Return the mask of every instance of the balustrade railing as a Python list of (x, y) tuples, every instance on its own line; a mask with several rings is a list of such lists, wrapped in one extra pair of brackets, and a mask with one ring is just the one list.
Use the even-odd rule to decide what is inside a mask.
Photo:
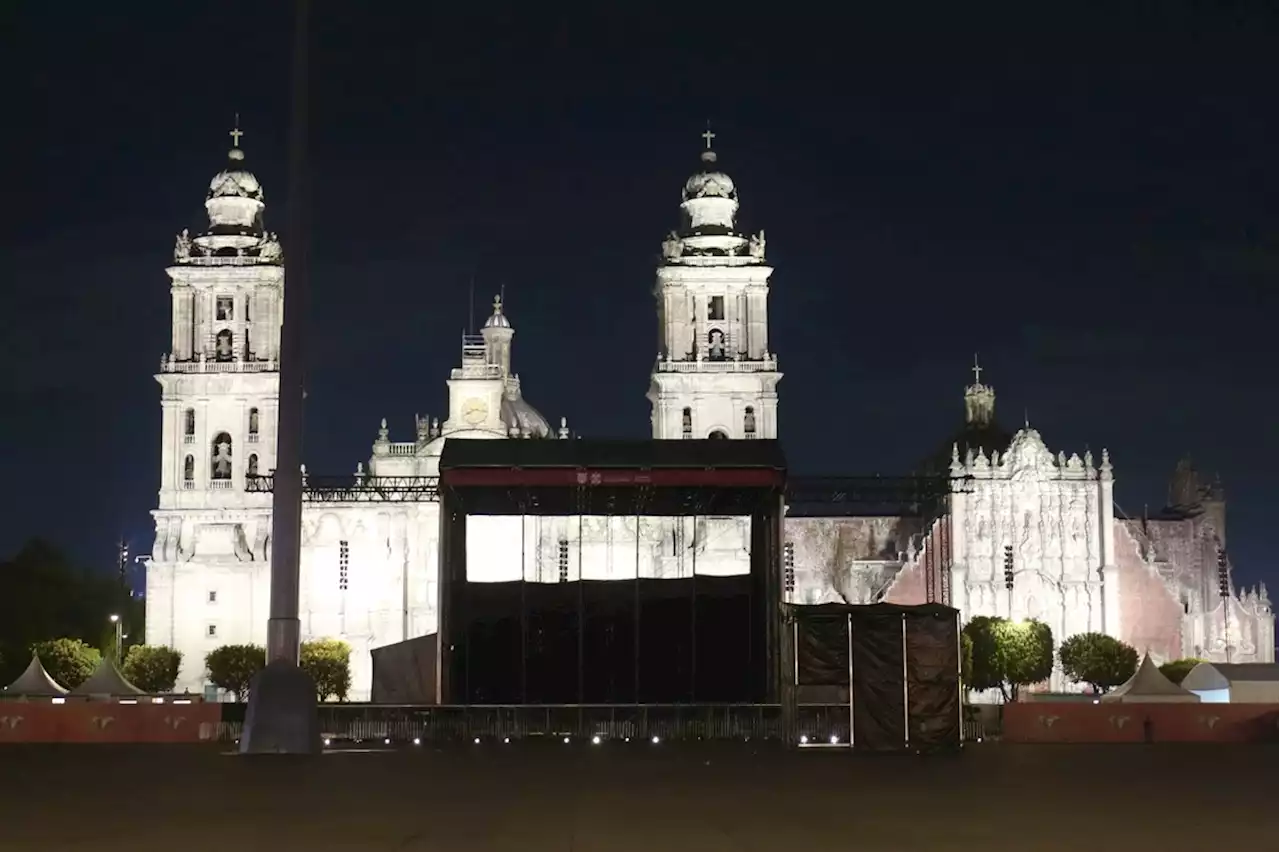
[(777, 370), (777, 359), (772, 356), (768, 358), (748, 360), (671, 360), (659, 359), (656, 363), (657, 372), (724, 372), (728, 373), (749, 372), (772, 372)]
[(233, 490), (233, 481), (229, 479), (214, 479), (209, 481), (208, 486), (210, 490)]
[(165, 358), (161, 363), (161, 372), (166, 373), (249, 373), (276, 372), (279, 368), (278, 362), (273, 360), (269, 361), (218, 361), (207, 359), (203, 361), (171, 361)]

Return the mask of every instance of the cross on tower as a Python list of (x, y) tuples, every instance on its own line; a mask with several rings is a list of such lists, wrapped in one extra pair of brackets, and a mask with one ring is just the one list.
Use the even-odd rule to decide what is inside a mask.
[(978, 357), (975, 353), (974, 360), (974, 365), (972, 369), (975, 380), (975, 384), (981, 384), (980, 375), (983, 369), (979, 366)]
[(707, 129), (701, 136), (705, 141), (707, 150), (712, 150), (712, 142), (716, 135), (710, 128), (708, 123)]
[(233, 147), (238, 148), (239, 146), (240, 137), (245, 134), (239, 128), (239, 117), (237, 112), (235, 119), (235, 127), (229, 134), (233, 140)]

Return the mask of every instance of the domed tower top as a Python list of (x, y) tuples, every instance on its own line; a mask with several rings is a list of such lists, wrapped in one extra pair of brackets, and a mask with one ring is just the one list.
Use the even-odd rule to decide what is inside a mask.
[(712, 145), (716, 134), (709, 128), (702, 134), (706, 147), (701, 156), (702, 168), (687, 180), (683, 189), (681, 206), (687, 218), (688, 229), (694, 233), (731, 233), (735, 225), (735, 219), (738, 208), (738, 197), (734, 181), (718, 167), (718, 156)]
[(245, 134), (239, 129), (238, 124), (230, 133), (234, 144), (228, 152), (228, 164), (210, 182), (205, 206), (209, 217), (210, 233), (257, 235), (261, 233), (265, 196), (261, 185), (255, 175), (245, 167), (245, 152), (240, 146), (240, 138)]
[(226, 166), (210, 180), (205, 205), (210, 225), (205, 233), (192, 237), (185, 230), (177, 239), (174, 258), (176, 264), (197, 264), (214, 263), (230, 265), (277, 264), (283, 263), (283, 253), (277, 235), (265, 231), (263, 225), (265, 198), (262, 186), (255, 175), (245, 167), (245, 153), (239, 142), (244, 133), (240, 129), (237, 115), (236, 127), (229, 133), (233, 141)]

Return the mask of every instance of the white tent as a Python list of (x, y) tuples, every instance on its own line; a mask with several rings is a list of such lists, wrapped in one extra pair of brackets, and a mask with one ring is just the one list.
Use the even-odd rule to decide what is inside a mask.
[(59, 684), (50, 676), (37, 655), (33, 654), (31, 661), (25, 671), (12, 683), (7, 686), (0, 694), (6, 697), (59, 697), (66, 694), (67, 690)]
[(1256, 663), (1234, 664), (1202, 662), (1190, 670), (1182, 682), (1182, 687), (1198, 695), (1203, 702), (1220, 703), (1262, 703), (1275, 704), (1280, 698), (1280, 671), (1276, 663)]
[(97, 697), (120, 696), (133, 696), (143, 694), (142, 690), (128, 682), (109, 658), (103, 658), (95, 672), (84, 682), (69, 692), (72, 696), (90, 696)]
[(1199, 696), (1176, 684), (1163, 675), (1147, 653), (1143, 659), (1136, 672), (1128, 681), (1101, 697), (1101, 702), (1132, 703), (1192, 703), (1201, 701)]

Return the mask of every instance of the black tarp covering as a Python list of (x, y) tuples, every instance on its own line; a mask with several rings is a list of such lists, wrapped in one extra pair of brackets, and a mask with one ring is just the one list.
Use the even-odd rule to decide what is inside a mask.
[(900, 606), (889, 604), (862, 606), (830, 605), (789, 607), (795, 622), (795, 682), (798, 687), (846, 687), (850, 685), (849, 649), (852, 645), (853, 743), (859, 750), (932, 750), (960, 745), (958, 611), (941, 605)]
[(371, 698), (372, 703), (399, 704), (436, 704), (436, 634), (430, 634), (370, 650), (373, 668)]
[(453, 594), (455, 624), (466, 626), (455, 634), (453, 680), (457, 701), (470, 704), (681, 703), (751, 703), (763, 700), (766, 687), (764, 619), (753, 611), (757, 604), (753, 576), (542, 583), (522, 582), (459, 584)]

